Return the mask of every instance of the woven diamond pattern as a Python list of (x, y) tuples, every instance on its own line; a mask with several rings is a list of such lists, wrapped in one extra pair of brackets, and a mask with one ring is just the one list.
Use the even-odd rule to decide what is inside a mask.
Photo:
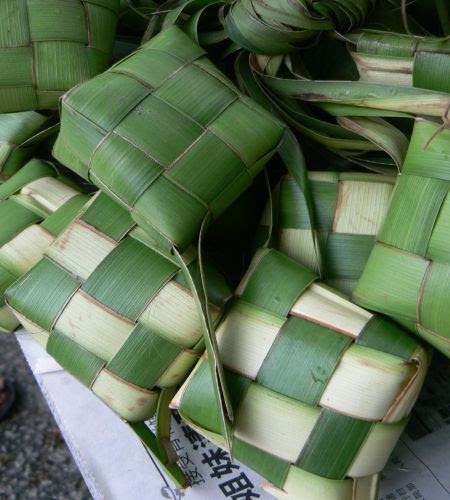
[[(127, 212), (101, 192), (66, 229), (46, 252), (44, 258), (27, 274), (7, 290), (7, 300), (22, 323), (63, 367), (87, 386), (110, 407), (128, 421), (141, 421), (150, 417), (155, 410), (160, 388), (173, 387), (182, 380), (204, 350), (202, 335), (196, 304), (178, 264), (172, 259), (147, 246), (148, 238), (135, 224)], [(229, 293), (223, 278), (208, 268), (209, 293), (213, 318), (217, 319), (223, 304)], [(187, 264), (195, 276), (196, 263), (193, 254), (184, 256)], [(39, 305), (50, 304), (45, 310)]]
[(261, 107), (240, 93), (205, 56), (204, 51), (175, 26), (164, 31), (105, 73), (68, 93), (63, 99), (61, 132), (54, 148), (54, 155), (59, 161), (94, 183), (130, 211), (137, 222), (150, 233), (161, 236), (183, 249), (195, 239), (206, 213), (217, 216), (245, 190), (276, 149), (284, 130), (283, 126)]
[(393, 317), (450, 357), (450, 317), (448, 313), (450, 306), (450, 198), (450, 133), (448, 129), (440, 130), (438, 124), (418, 119), (415, 124), (402, 175), (397, 182), (393, 199), (387, 216), (363, 274), (354, 292), (354, 300), (366, 307), (377, 310)]
[[(360, 277), (375, 242), (375, 238), (387, 212), (395, 181), (393, 177), (375, 174), (326, 172), (310, 172), (309, 177), (314, 206), (316, 227), (318, 234), (322, 260), (322, 278), (332, 287), (349, 295)], [(273, 246), (305, 266), (317, 272), (318, 268), (309, 220), (304, 197), (294, 179), (290, 177), (284, 177), (273, 193), (273, 205), (274, 233)], [(268, 206), (261, 222), (260, 239), (267, 239), (270, 218)]]
[(106, 69), (110, 61), (115, 32), (119, 0), (2, 0), (0, 7), (0, 112), (55, 108), (61, 95), (75, 85), (90, 78)]
[[(354, 480), (379, 472), (384, 466), (402, 430), (425, 377), (427, 356), (420, 344), (389, 320), (374, 315), (345, 300), (324, 285), (315, 283), (315, 275), (286, 256), (274, 250), (260, 250), (237, 291), (237, 298), (217, 330), (217, 337), (236, 413), (233, 429), (233, 454), (265, 477), (275, 486), (288, 492), (293, 482), (310, 481), (312, 475), (328, 487), (348, 492), (341, 498), (350, 498)], [(182, 415), (195, 429), (222, 446), (220, 417), (204, 411), (215, 403), (206, 360), (201, 360), (175, 399)]]
[(76, 214), (87, 200), (86, 196), (81, 194), (73, 187), (66, 184), (58, 177), (54, 168), (47, 164), (38, 160), (32, 160), (0, 187), (0, 218), (3, 222), (0, 227), (0, 291), (1, 295), (0, 310), (0, 331), (8, 332), (13, 330), (20, 324), (5, 305), (4, 293), (8, 286), (30, 269), (41, 259), (45, 250), (49, 247), (56, 237)]

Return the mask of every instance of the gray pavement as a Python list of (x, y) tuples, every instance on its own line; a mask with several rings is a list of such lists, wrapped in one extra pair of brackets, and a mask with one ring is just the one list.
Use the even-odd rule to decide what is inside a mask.
[(91, 497), (51, 414), (29, 369), (14, 335), (0, 334), (0, 376), (15, 379), (18, 399), (8, 418), (0, 423), (0, 500), (30, 500), (34, 499), (57, 500), (83, 500)]

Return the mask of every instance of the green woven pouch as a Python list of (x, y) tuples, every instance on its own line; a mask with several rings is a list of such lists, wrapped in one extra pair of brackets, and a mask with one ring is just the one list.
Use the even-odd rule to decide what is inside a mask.
[(45, 127), (50, 118), (33, 111), (25, 112), (0, 114), (0, 182), (5, 181), (27, 162), (32, 157), (36, 144), (47, 137)]
[[(375, 174), (326, 172), (313, 172), (309, 173), (310, 187), (314, 203), (315, 221), (320, 244), (322, 257), (321, 276), (327, 284), (349, 296), (363, 270), (375, 242), (375, 238), (387, 212), (394, 184), (396, 178)], [(259, 228), (257, 239), (260, 245), (271, 239), (269, 244), (315, 272), (319, 272), (304, 195), (300, 190), (296, 181), (291, 176), (285, 176), (272, 193), (272, 205), (267, 205)]]
[(283, 54), (294, 50), (324, 30), (348, 30), (362, 23), (365, 17), (374, 4), (374, 0), (327, 0), (313, 2), (306, 0), (289, 1), (285, 0), (236, 0), (231, 6), (228, 14), (225, 18), (224, 26), (230, 38), (237, 44), (252, 52), (263, 54)]
[[(204, 350), (203, 332), (199, 318), (196, 300), (178, 261), (169, 253), (161, 252), (141, 228), (137, 228), (129, 213), (104, 194), (99, 193), (46, 251), (44, 257), (30, 272), (14, 283), (6, 292), (7, 302), (25, 327), (63, 367), (85, 385), (120, 416), (132, 424), (136, 431), (164, 464), (166, 450), (158, 448), (143, 421), (151, 417), (157, 409), (166, 417), (165, 431), (168, 432), (168, 403), (174, 393), (172, 389), (183, 380)], [(206, 264), (205, 270), (212, 322), (217, 322), (230, 292), (222, 276)], [(183, 256), (184, 262), (196, 282), (198, 280), (196, 253), (190, 249)], [(168, 468), (175, 481), (183, 482), (178, 473)]]
[[(324, 285), (315, 283), (316, 277), (313, 273), (275, 250), (261, 250), (256, 255), (236, 293), (237, 297), (217, 330), (218, 343), (235, 412), (233, 428), (233, 456), (259, 473), (271, 483), (265, 487), (277, 498), (325, 499), (329, 500), (376, 499), (376, 478), (370, 477), (382, 470), (403, 429), (424, 380), (428, 363), (427, 353), (418, 342), (389, 320), (372, 314), (347, 301)], [(220, 446), (225, 447), (219, 416), (214, 407), (214, 395), (206, 361), (202, 358), (171, 404), (193, 428)]]
[(34, 266), (42, 257), (45, 251), (69, 222), (73, 219), (86, 201), (87, 197), (68, 184), (64, 178), (60, 178), (52, 166), (39, 160), (31, 160), (21, 170), (0, 186), (0, 274), (0, 291), (1, 295), (0, 310), (0, 331), (9, 332), (15, 329), (19, 323), (5, 304), (3, 295), (8, 286)]
[(403, 85), (425, 88), (450, 93), (450, 38), (421, 37), (404, 35), (394, 33), (366, 31), (358, 34), (350, 35), (349, 39), (355, 43), (355, 50), (351, 53), (360, 73), (361, 80), (376, 82), (384, 84)]
[(116, 27), (119, 0), (2, 0), (0, 7), (0, 113), (6, 112), (56, 108), (59, 98), (65, 91), (103, 71), (109, 66)]
[(450, 195), (450, 130), (423, 119), (417, 119), (415, 124), (402, 175), (397, 182), (390, 208), (366, 267), (354, 292), (354, 300), (365, 307), (379, 311), (391, 316), (415, 332), (450, 357), (450, 318), (448, 313), (450, 306)]
[(246, 189), (276, 149), (284, 131), (283, 125), (250, 99), (242, 95), (205, 56), (205, 52), (176, 26), (162, 32), (138, 50), (103, 74), (69, 92), (63, 99), (61, 131), (54, 148), (54, 155), (61, 162), (95, 184), (129, 210), (135, 221), (151, 235), (183, 250), (197, 237), (203, 220), (207, 215), (218, 216)]

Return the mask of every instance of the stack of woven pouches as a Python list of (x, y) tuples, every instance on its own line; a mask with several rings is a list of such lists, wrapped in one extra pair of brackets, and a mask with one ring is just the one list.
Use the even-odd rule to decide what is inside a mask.
[[(1, 0), (0, 19), (0, 330), (11, 333), (20, 323), (57, 362), (129, 424), (179, 488), (188, 486), (169, 440), (172, 409), (193, 429), (265, 478), (264, 488), (275, 497), (296, 499), (376, 500), (379, 476), (407, 422), (422, 387), (434, 347), (450, 357), (450, 29), (445, 2), (419, 0), (407, 8), (401, 0), (235, 0), (190, 0), (165, 3), (151, 0)], [(155, 433), (144, 422), (156, 415)]]

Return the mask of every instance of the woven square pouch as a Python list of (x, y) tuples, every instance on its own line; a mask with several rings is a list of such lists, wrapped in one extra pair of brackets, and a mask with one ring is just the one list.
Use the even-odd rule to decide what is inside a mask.
[(56, 108), (60, 97), (65, 91), (105, 70), (110, 64), (119, 7), (119, 0), (2, 0), (0, 4), (0, 113), (41, 109)]
[[(200, 279), (197, 269), (196, 251), (189, 249), (183, 254), (183, 266), (169, 253), (161, 252), (141, 228), (137, 228), (129, 213), (103, 193), (98, 193), (46, 251), (43, 259), (5, 292), (6, 300), (21, 323), (58, 363), (82, 383), (131, 426), (176, 484), (184, 488), (188, 482), (176, 464), (177, 458), (169, 440), (170, 422), (169, 403), (179, 383), (183, 381), (205, 348), (197, 301), (190, 288), (188, 274), (197, 286)], [(212, 322), (217, 322), (230, 292), (222, 276), (205, 262), (204, 268)], [(156, 412), (157, 429), (154, 435), (144, 422)]]
[(450, 129), (440, 129), (439, 124), (418, 118), (415, 124), (402, 175), (398, 179), (390, 208), (364, 271), (353, 295), (355, 301), (363, 306), (391, 316), (450, 357), (450, 194)]
[(205, 52), (177, 27), (173, 26), (161, 33), (103, 74), (67, 93), (62, 100), (62, 114), (61, 131), (54, 148), (54, 156), (61, 162), (95, 184), (129, 210), (137, 223), (154, 236), (183, 249), (197, 237), (203, 220), (208, 213), (215, 217), (224, 211), (249, 185), (275, 151), (284, 131), (284, 126), (256, 103), (241, 94), (234, 86), (205, 56)]
[[(280, 252), (265, 249), (257, 253), (236, 293), (236, 297), (217, 330), (217, 339), (235, 412), (232, 446), (233, 456), (259, 473), (271, 483), (265, 487), (278, 498), (300, 498), (304, 500), (329, 499), (376, 499), (375, 479), (371, 476), (381, 471), (407, 422), (407, 417), (418, 395), (426, 373), (428, 355), (419, 342), (389, 320), (372, 314), (344, 299), (325, 285), (316, 282), (316, 275)], [(206, 360), (202, 358), (172, 402), (186, 421), (201, 434), (222, 447), (226, 446), (218, 413), (214, 404), (214, 394)]]
[[(46, 251), (43, 259), (28, 273), (10, 287), (6, 294), (8, 302), (21, 322), (62, 366), (90, 389), (126, 421), (139, 422), (148, 419), (155, 411), (161, 389), (174, 387), (182, 380), (204, 350), (202, 334), (196, 303), (183, 273), (174, 258), (151, 248), (152, 241), (134, 223), (127, 211), (100, 192)], [(206, 272), (212, 317), (217, 321), (225, 301), (229, 296), (229, 290), (222, 276), (207, 266)], [(189, 250), (184, 255), (184, 261), (195, 277), (196, 273), (196, 253)]]
[[(375, 242), (376, 235), (386, 215), (396, 178), (390, 176), (366, 173), (347, 173), (310, 171), (309, 182), (313, 200), (315, 220), (322, 260), (321, 275), (325, 282), (337, 290), (350, 295), (363, 270)], [(258, 230), (258, 239), (261, 243), (271, 236), (272, 246), (307, 267), (318, 273), (317, 261), (305, 199), (295, 180), (286, 175), (272, 193), (272, 205), (267, 205)], [(272, 234), (270, 236), (270, 220), (273, 220)]]
[(15, 329), (19, 323), (6, 305), (4, 299), (4, 293), (8, 286), (30, 269), (41, 259), (45, 251), (64, 228), (76, 215), (88, 198), (82, 194), (67, 180), (59, 176), (56, 170), (50, 165), (39, 160), (32, 160), (0, 187), (0, 292), (1, 296), (0, 307), (0, 331), (9, 332)]

